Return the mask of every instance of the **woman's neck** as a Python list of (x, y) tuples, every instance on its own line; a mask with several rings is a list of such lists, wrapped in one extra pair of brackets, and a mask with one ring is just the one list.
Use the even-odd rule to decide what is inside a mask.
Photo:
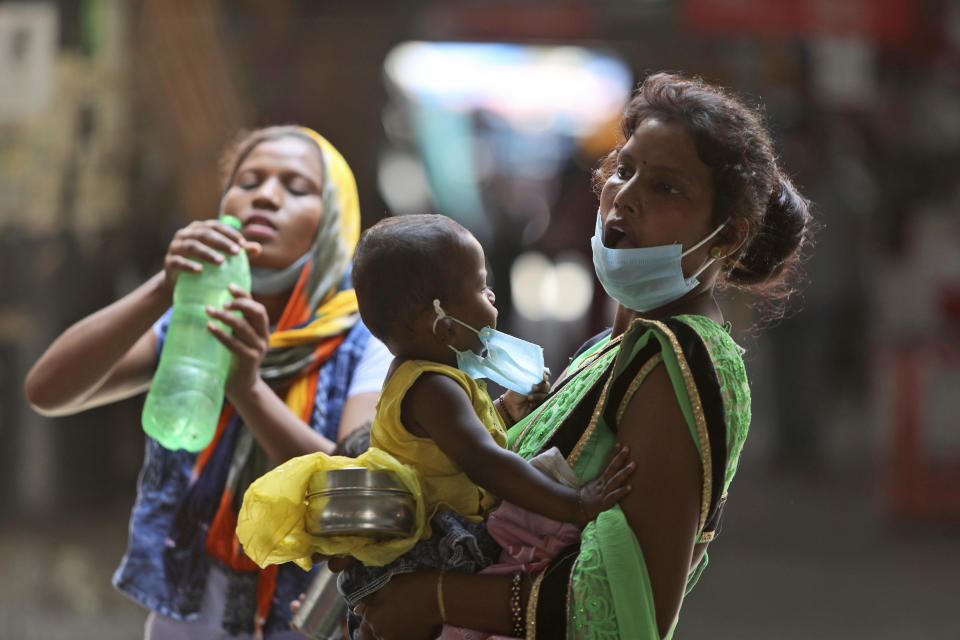
[(278, 322), (289, 300), (290, 292), (284, 292), (275, 294), (257, 294), (253, 295), (254, 299), (264, 305), (268, 315), (270, 326), (275, 326)]
[(648, 312), (639, 312), (618, 304), (614, 318), (611, 336), (616, 337), (625, 332), (635, 319), (640, 318), (651, 320), (664, 320), (673, 316), (688, 314), (705, 316), (723, 325), (723, 318), (722, 313), (715, 299), (712, 288), (701, 291), (695, 291), (673, 302)]
[(398, 366), (404, 362), (414, 360), (427, 361), (452, 367), (457, 367), (457, 360), (455, 352), (449, 349), (446, 345), (442, 345), (442, 349), (429, 350), (419, 349), (398, 349), (395, 356), (394, 361)]

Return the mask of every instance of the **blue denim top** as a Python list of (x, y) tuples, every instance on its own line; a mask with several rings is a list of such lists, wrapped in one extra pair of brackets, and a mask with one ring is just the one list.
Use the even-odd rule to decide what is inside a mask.
[[(205, 578), (197, 584), (174, 586), (165, 578), (163, 566), (163, 548), (172, 523), (188, 485), (197, 455), (182, 450), (172, 451), (163, 447), (154, 439), (146, 437), (144, 462), (138, 479), (137, 496), (130, 518), (128, 549), (113, 577), (113, 583), (116, 588), (147, 608), (175, 619), (187, 619), (199, 610), (205, 586)], [(336, 440), (341, 415), (352, 376), (371, 336), (369, 331), (359, 320), (335, 352), (321, 367), (318, 379), (315, 403), (310, 426), (329, 439)], [(289, 629), (291, 614), (288, 604), (305, 591), (312, 575), (289, 562), (279, 567), (274, 598), (264, 629), (266, 633)], [(158, 338), (158, 354), (165, 338), (171, 315), (172, 308), (154, 324), (154, 330)], [(257, 585), (254, 579), (249, 586), (254, 593)]]

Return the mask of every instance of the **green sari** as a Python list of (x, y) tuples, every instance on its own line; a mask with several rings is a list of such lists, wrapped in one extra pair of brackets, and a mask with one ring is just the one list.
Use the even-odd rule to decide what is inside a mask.
[[(740, 349), (722, 326), (705, 317), (685, 315), (662, 322), (637, 319), (618, 339), (604, 338), (576, 357), (555, 385), (555, 390), (545, 403), (509, 431), (509, 447), (527, 459), (544, 450), (557, 445), (582, 481), (599, 475), (615, 443), (621, 417), (634, 393), (653, 369), (664, 365), (702, 462), (702, 500), (697, 542), (708, 542), (715, 534), (728, 488), (734, 475), (750, 421), (750, 395)], [(580, 543), (558, 555), (546, 570), (535, 577), (526, 614), (528, 638), (624, 639), (643, 640), (659, 638), (653, 598), (643, 553), (619, 505), (603, 513), (584, 528)], [(687, 578), (687, 594), (694, 585), (707, 562), (707, 554)], [(673, 621), (667, 637), (671, 638), (677, 620)]]

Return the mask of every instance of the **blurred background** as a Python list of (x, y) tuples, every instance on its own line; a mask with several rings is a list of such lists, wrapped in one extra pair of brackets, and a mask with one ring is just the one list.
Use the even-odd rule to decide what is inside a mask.
[(128, 291), (159, 269), (173, 232), (191, 220), (215, 215), (219, 195), (218, 154), (240, 128), (294, 122), (314, 127), (338, 147), (356, 172), (365, 227), (388, 214), (446, 212), (476, 233), (487, 249), (503, 329), (543, 344), (555, 373), (583, 340), (611, 319), (591, 270), (589, 243), (597, 204), (590, 187), (591, 170), (616, 141), (616, 118), (634, 86), (651, 70), (680, 70), (729, 86), (766, 110), (784, 166), (814, 203), (823, 228), (807, 270), (810, 283), (785, 320), (760, 332), (737, 298), (728, 313), (745, 356), (754, 394), (754, 422), (718, 541), (711, 546), (712, 565), (686, 602), (676, 638), (960, 638), (955, 575), (960, 565), (960, 46), (960, 0), (412, 0), (341, 3), (289, 0), (62, 0), (0, 3), (0, 559), (0, 638), (140, 638), (145, 612), (111, 589), (110, 577), (125, 548), (126, 527), (143, 453), (141, 398), (67, 418), (45, 419), (26, 406), (21, 388), (28, 368), (61, 329)]

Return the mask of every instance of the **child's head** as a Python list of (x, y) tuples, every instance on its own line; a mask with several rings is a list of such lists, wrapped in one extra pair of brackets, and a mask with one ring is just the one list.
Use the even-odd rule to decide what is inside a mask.
[(486, 286), (486, 272), (483, 251), (475, 237), (461, 225), (443, 215), (426, 214), (391, 217), (382, 220), (364, 232), (357, 246), (352, 274), (361, 316), (367, 327), (395, 353), (397, 346), (411, 338), (419, 319), (433, 317), (433, 300), (438, 299), (445, 312), (468, 323), (478, 323), (476, 329), (489, 325), (495, 326), (496, 316), (493, 294)]

